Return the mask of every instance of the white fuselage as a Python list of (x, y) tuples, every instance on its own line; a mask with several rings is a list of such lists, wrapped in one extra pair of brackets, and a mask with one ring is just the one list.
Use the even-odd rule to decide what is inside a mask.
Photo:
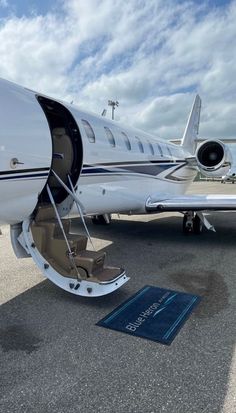
[[(116, 122), (81, 112), (75, 108), (69, 107), (81, 131), (84, 153), (83, 166), (79, 180), (77, 193), (88, 214), (98, 214), (116, 212), (123, 213), (127, 212), (132, 214), (145, 212), (145, 204), (148, 197), (153, 195), (170, 194), (174, 195), (183, 194), (196, 175), (196, 171), (187, 165), (182, 147), (165, 142), (139, 130), (125, 127)], [(90, 143), (81, 122), (81, 118), (87, 120), (93, 128), (96, 139), (96, 143)], [(107, 138), (104, 127), (108, 127), (114, 136), (116, 146), (111, 146)], [(126, 145), (123, 133), (128, 137), (131, 149)]]
[[(80, 138), (80, 148), (76, 156), (80, 161), (80, 172), (77, 179), (76, 193), (87, 215), (92, 215), (108, 213), (145, 213), (145, 205), (148, 197), (153, 196), (165, 197), (169, 194), (176, 195), (184, 194), (188, 186), (196, 176), (196, 169), (188, 165), (186, 159), (190, 154), (184, 152), (181, 146), (168, 143), (142, 131), (124, 126), (119, 123), (81, 111), (75, 106), (51, 99), (71, 114), (76, 124)], [(0, 99), (1, 103), (0, 120), (1, 127), (0, 136), (0, 223), (12, 224), (23, 221), (29, 217), (37, 206), (39, 197), (48, 180), (53, 161), (52, 127), (49, 127), (48, 120), (38, 100), (38, 96), (44, 96), (4, 80), (0, 80)], [(68, 208), (64, 208), (62, 215), (68, 213)], [(67, 200), (65, 198), (60, 204), (66, 205)], [(72, 213), (76, 212), (73, 205)]]

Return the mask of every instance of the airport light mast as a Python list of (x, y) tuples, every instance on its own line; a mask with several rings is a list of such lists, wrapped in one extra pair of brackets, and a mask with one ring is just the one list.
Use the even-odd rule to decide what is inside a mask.
[(111, 106), (112, 108), (112, 120), (114, 120), (114, 115), (115, 107), (118, 107), (119, 106), (119, 102), (118, 101), (108, 100), (108, 106)]

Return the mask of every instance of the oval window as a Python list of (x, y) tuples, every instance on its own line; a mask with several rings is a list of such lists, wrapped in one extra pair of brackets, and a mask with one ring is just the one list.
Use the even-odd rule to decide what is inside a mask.
[(172, 157), (172, 153), (170, 148), (167, 144), (167, 151), (169, 156)]
[(95, 141), (95, 135), (93, 130), (90, 124), (87, 120), (82, 119), (82, 123), (86, 134), (89, 141), (89, 142), (94, 143)]
[(160, 154), (161, 157), (163, 157), (163, 151), (161, 146), (158, 142), (157, 144), (158, 150)]
[(109, 142), (112, 147), (115, 147), (115, 140), (114, 136), (112, 132), (109, 128), (105, 126), (104, 128), (106, 133), (107, 138)]
[(131, 144), (129, 139), (126, 133), (122, 132), (121, 131), (122, 136), (123, 136), (126, 147), (128, 150), (131, 150)]
[(148, 141), (148, 144), (151, 154), (154, 155), (154, 149), (152, 143)]
[(144, 153), (144, 150), (143, 145), (140, 139), (140, 137), (139, 139), (136, 135), (135, 138), (137, 140), (138, 148), (139, 146), (139, 151), (142, 153)]

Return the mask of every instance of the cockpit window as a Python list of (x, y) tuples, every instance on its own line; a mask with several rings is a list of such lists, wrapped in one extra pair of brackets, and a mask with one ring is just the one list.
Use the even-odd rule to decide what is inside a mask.
[(114, 147), (116, 146), (115, 141), (115, 140), (114, 136), (112, 132), (109, 128), (105, 126), (104, 128), (106, 133), (107, 138), (111, 146)]
[(126, 133), (122, 132), (121, 133), (122, 137), (123, 136), (126, 147), (128, 150), (131, 150), (131, 144), (129, 139)]
[(95, 141), (95, 135), (91, 125), (90, 124), (87, 120), (82, 119), (82, 123), (86, 134), (89, 141), (89, 142), (94, 143)]
[(138, 148), (139, 146), (139, 151), (142, 153), (144, 153), (144, 148), (142, 143), (139, 137), (135, 136), (136, 141), (137, 139)]

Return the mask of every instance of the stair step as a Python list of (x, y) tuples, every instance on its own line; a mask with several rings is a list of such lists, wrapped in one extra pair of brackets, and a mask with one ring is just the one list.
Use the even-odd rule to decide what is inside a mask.
[[(68, 247), (59, 224), (55, 216), (54, 209), (48, 205), (44, 206), (38, 208), (38, 211), (34, 221), (31, 227), (36, 246), (47, 261), (57, 272), (64, 276), (68, 277), (77, 278), (77, 274), (69, 255)], [(101, 283), (107, 283), (121, 276), (123, 271), (119, 268), (111, 267), (104, 267), (106, 253), (100, 251), (98, 252), (86, 250), (88, 240), (86, 236), (70, 232), (71, 226), (71, 220), (62, 219), (62, 223), (70, 248), (73, 254), (73, 260), (76, 267), (77, 267), (82, 279), (88, 279), (94, 282)]]
[(108, 266), (96, 271), (93, 275), (96, 280), (97, 278), (100, 282), (104, 282), (104, 283), (113, 281), (121, 275), (124, 271), (122, 268), (111, 267)]
[(80, 252), (79, 253), (79, 254), (74, 257), (74, 259), (76, 266), (86, 269), (88, 276), (92, 276), (94, 272), (102, 268), (103, 268), (105, 259), (105, 252), (97, 252), (85, 250)]

